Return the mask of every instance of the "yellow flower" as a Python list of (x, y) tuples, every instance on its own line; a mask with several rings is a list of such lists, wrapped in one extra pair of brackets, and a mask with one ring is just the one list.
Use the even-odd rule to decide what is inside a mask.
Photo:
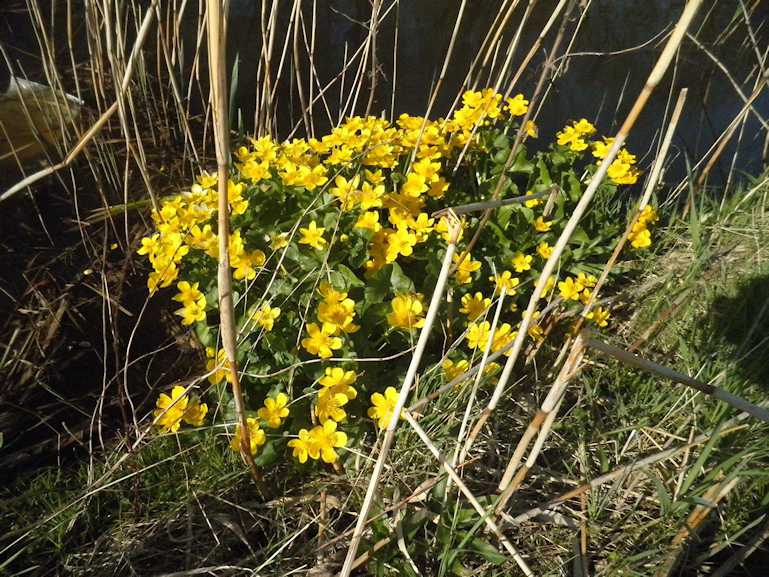
[(633, 226), (632, 232), (627, 239), (631, 241), (631, 245), (635, 248), (645, 248), (651, 245), (650, 231), (646, 228), (646, 224), (639, 221)]
[(316, 222), (313, 219), (308, 228), (300, 228), (300, 233), (302, 234), (302, 238), (298, 242), (301, 244), (307, 244), (318, 250), (322, 250), (327, 243), (327, 242), (322, 235), (326, 228), (317, 228)]
[(183, 317), (181, 324), (185, 326), (191, 325), (195, 322), (205, 320), (206, 316), (205, 311), (206, 301), (205, 296), (201, 296), (197, 302), (189, 302), (185, 303), (185, 307), (175, 311), (175, 314)]
[(417, 294), (396, 293), (396, 297), (391, 304), (394, 313), (387, 314), (387, 319), (390, 325), (395, 328), (412, 329), (422, 328), (425, 321), (424, 317), (425, 311), (422, 303), (423, 295)]
[(535, 229), (539, 232), (546, 232), (551, 230), (552, 221), (544, 222), (544, 217), (540, 216), (535, 220), (534, 225)]
[(270, 241), (270, 248), (273, 250), (278, 250), (281, 248), (288, 246), (288, 241), (284, 232), (273, 237)]
[(355, 315), (354, 309), (355, 303), (350, 298), (346, 298), (341, 301), (324, 302), (319, 305), (318, 320), (323, 323), (329, 323), (335, 326), (335, 336), (340, 330), (346, 333), (356, 333), (361, 327), (352, 322)]
[(576, 280), (581, 285), (586, 288), (591, 288), (595, 287), (597, 280), (595, 276), (591, 275), (588, 276), (583, 273), (579, 273)]
[(380, 183), (384, 182), (385, 178), (383, 175), (381, 170), (371, 171), (364, 169), (364, 173), (366, 178), (371, 184), (375, 186), (380, 184)]
[(535, 341), (540, 341), (543, 337), (543, 328), (539, 325), (532, 325), (528, 330), (528, 335)]
[(298, 459), (300, 463), (304, 463), (307, 461), (310, 450), (311, 450), (312, 440), (307, 429), (301, 429), (297, 438), (293, 439), (288, 442), (288, 447), (293, 448), (292, 456)]
[(181, 281), (176, 285), (180, 292), (171, 299), (175, 301), (180, 302), (185, 306), (189, 303), (196, 303), (204, 296), (203, 293), (198, 290), (199, 284), (197, 282), (192, 285), (186, 281)]
[[(371, 397), (371, 401), (373, 406), (368, 409), (367, 413), (369, 417), (377, 420), (380, 430), (387, 428), (396, 406), (398, 399), (398, 393), (394, 387), (388, 387), (383, 395), (379, 393), (374, 393)], [(401, 413), (401, 419), (403, 419), (403, 413)]]
[(188, 397), (184, 395), (185, 387), (181, 386), (175, 386), (172, 390), (170, 397), (162, 392), (156, 402), (157, 409), (153, 413), (156, 420), (156, 425), (162, 427), (161, 433), (170, 432), (176, 432), (179, 428), (188, 404)]
[[(252, 418), (248, 418), (247, 421), (250, 445), (250, 451), (252, 455), (255, 455), (259, 446), (263, 445), (266, 441), (266, 436), (264, 432), (260, 427), (257, 419)], [(239, 422), (237, 425), (235, 436), (230, 442), (230, 446), (233, 451), (239, 452), (241, 449), (242, 429)]]
[(514, 97), (506, 99), (506, 109), (511, 116), (520, 116), (524, 115), (528, 111), (528, 107), (529, 101), (525, 100), (522, 94), (519, 94)]
[(212, 359), (207, 362), (206, 369), (209, 373), (213, 371), (213, 374), (208, 377), (209, 383), (216, 385), (226, 378), (228, 382), (232, 383), (232, 378), (226, 353), (224, 349), (220, 349), (218, 352), (214, 349), (210, 347), (206, 349), (206, 356)]
[(584, 287), (580, 283), (576, 282), (571, 277), (567, 277), (564, 282), (558, 282), (558, 288), (562, 297), (566, 300), (579, 300), (580, 294)]
[(655, 209), (651, 206), (647, 205), (642, 212), (637, 221), (646, 224), (654, 224), (658, 222), (659, 218), (657, 214)]
[(542, 241), (537, 247), (537, 251), (540, 256), (545, 260), (549, 259), (555, 247), (551, 247), (546, 241)]
[[(507, 323), (503, 323), (495, 332), (492, 341), (491, 348), (492, 352), (497, 352), (499, 351), (510, 343), (517, 337), (518, 333), (517, 331), (511, 332), (512, 327)], [(507, 351), (505, 356), (509, 356), (512, 351)]]
[(345, 412), (341, 407), (348, 403), (349, 399), (348, 396), (342, 393), (333, 393), (326, 389), (319, 391), (318, 402), (315, 407), (315, 414), (318, 418), (321, 424), (325, 423), (329, 419), (339, 422), (343, 420), (346, 416)]
[(511, 278), (512, 274), (510, 271), (504, 271), (503, 273), (499, 273), (493, 276), (489, 277), (489, 280), (495, 282), (495, 294), (500, 294), (504, 286), (506, 294), (508, 296), (516, 294), (515, 288), (520, 282), (518, 278)]
[(615, 140), (613, 137), (603, 137), (603, 142), (593, 142), (593, 156), (599, 159), (604, 159), (608, 153)]
[(270, 307), (268, 303), (263, 303), (257, 310), (252, 313), (251, 319), (256, 321), (256, 325), (259, 327), (263, 327), (267, 332), (272, 331), (275, 321), (281, 313), (281, 309), (277, 307)]
[(311, 440), (311, 445), (309, 453), (310, 457), (314, 459), (321, 457), (324, 462), (328, 463), (332, 463), (336, 461), (338, 457), (335, 448), (345, 447), (347, 443), (347, 435), (343, 432), (337, 430), (337, 423), (329, 418), (322, 426), (318, 426), (308, 433)]
[(336, 387), (348, 387), (356, 382), (357, 377), (354, 371), (345, 371), (344, 369), (337, 367), (333, 368), (329, 367), (325, 369), (325, 376), (319, 379), (319, 384), (325, 388), (330, 389)]
[[(536, 199), (525, 201), (524, 203), (527, 208), (533, 208), (537, 206), (543, 202), (540, 198), (536, 198)], [(530, 196), (533, 195), (533, 191), (527, 191), (526, 196)]]
[(413, 172), (408, 174), (406, 183), (402, 186), (401, 191), (403, 194), (413, 197), (418, 197), (423, 193), (428, 191), (429, 187), (426, 183), (425, 177), (419, 174)]
[(267, 398), (264, 402), (264, 407), (258, 410), (258, 418), (268, 421), (267, 426), (274, 429), (279, 428), (281, 424), (281, 420), (289, 416), (289, 409), (287, 408), (288, 398), (284, 393), (279, 393), (276, 399)]
[(417, 243), (416, 235), (412, 233), (405, 227), (400, 227), (396, 232), (388, 235), (388, 244), (386, 252), (386, 262), (394, 262), (399, 255), (408, 256), (413, 253), (413, 246)]
[(332, 356), (332, 350), (337, 350), (342, 348), (342, 341), (340, 338), (333, 336), (337, 331), (337, 327), (330, 323), (325, 323), (319, 328), (317, 324), (313, 323), (306, 326), (309, 337), (302, 340), (302, 346), (311, 354), (319, 356), (321, 358), (327, 358)]
[(604, 327), (608, 325), (608, 320), (610, 316), (609, 311), (604, 311), (601, 306), (597, 306), (589, 313), (587, 317), (589, 320), (593, 320), (599, 327)]
[(584, 118), (579, 121), (574, 123), (574, 129), (577, 133), (587, 135), (592, 135), (596, 133), (596, 128)]
[[(456, 281), (460, 284), (466, 284), (472, 282), (472, 273), (480, 269), (482, 264), (478, 261), (473, 261), (470, 255), (467, 255), (462, 262), (462, 264), (457, 268), (456, 275)], [(460, 255), (455, 254), (453, 258), (453, 263), (455, 264), (459, 261)]]
[(481, 292), (476, 292), (474, 295), (470, 294), (464, 295), (461, 300), (462, 307), (460, 309), (461, 313), (468, 315), (468, 321), (473, 322), (487, 310), (491, 303), (491, 298), (484, 298)]
[(538, 138), (538, 128), (533, 121), (530, 120), (525, 123), (524, 130), (531, 138)]
[(192, 426), (197, 427), (201, 427), (204, 423), (204, 419), (208, 411), (208, 407), (205, 403), (201, 403), (195, 400), (191, 400), (188, 404), (187, 410), (184, 412), (183, 421)]
[(491, 335), (490, 328), (490, 324), (488, 321), (484, 321), (479, 324), (475, 323), (471, 325), (466, 337), (468, 347), (473, 350), (478, 349), (484, 352), (488, 344), (489, 338)]
[(469, 370), (470, 366), (468, 361), (463, 359), (454, 364), (453, 360), (447, 359), (442, 364), (442, 368), (448, 382), (452, 381)]
[(369, 211), (363, 213), (359, 215), (357, 223), (354, 226), (354, 228), (363, 228), (371, 230), (374, 232), (378, 232), (381, 228), (381, 224), (379, 222), (379, 211)]
[(217, 174), (212, 175), (205, 171), (201, 171), (201, 175), (196, 178), (198, 183), (202, 189), (209, 189), (215, 186), (217, 182), (218, 178)]
[(520, 253), (512, 259), (512, 264), (517, 274), (532, 269), (530, 264), (533, 259), (533, 257), (529, 255), (525, 255), (522, 253)]

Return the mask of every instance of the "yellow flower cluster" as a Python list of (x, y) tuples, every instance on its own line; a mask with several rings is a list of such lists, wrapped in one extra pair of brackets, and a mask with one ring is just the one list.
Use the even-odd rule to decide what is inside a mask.
[(185, 392), (185, 386), (175, 386), (171, 392), (171, 396), (161, 393), (156, 402), (157, 409), (153, 413), (156, 420), (155, 424), (161, 427), (161, 432), (176, 432), (180, 427), (182, 421), (194, 427), (201, 427), (208, 410), (207, 405), (189, 397)]
[(318, 292), (323, 298), (318, 310), (318, 320), (321, 324), (312, 323), (307, 325), (308, 338), (303, 339), (301, 344), (307, 351), (322, 358), (332, 357), (332, 351), (342, 349), (342, 339), (338, 336), (341, 332), (348, 334), (357, 332), (361, 327), (352, 322), (356, 315), (354, 301), (347, 297), (347, 293), (338, 291), (332, 287), (330, 283), (323, 281)]
[(579, 152), (588, 148), (588, 144), (584, 138), (591, 136), (596, 133), (596, 128), (584, 118), (579, 121), (573, 122), (571, 126), (566, 126), (561, 132), (557, 133), (557, 143), (560, 145), (568, 145), (571, 150)]
[[(204, 172), (190, 190), (163, 201), (161, 210), (152, 213), (158, 233), (142, 239), (142, 246), (137, 252), (141, 255), (147, 255), (155, 271), (149, 275), (147, 285), (152, 296), (159, 288), (167, 288), (178, 276), (178, 265), (191, 249), (201, 249), (214, 259), (218, 259), (219, 246), (218, 238), (208, 223), (216, 210), (218, 201), (217, 182), (216, 178)], [(241, 234), (237, 231), (230, 236), (229, 255), (235, 278), (252, 280), (256, 274), (254, 268), (264, 266), (266, 259), (264, 253), (258, 249), (247, 254)], [(235, 183), (231, 179), (228, 183), (228, 202), (233, 215), (243, 214), (248, 207), (248, 200), (243, 197), (246, 187), (244, 182)], [(198, 310), (196, 315), (181, 313), (185, 320), (200, 316)]]
[[(626, 149), (621, 149), (618, 153), (615, 159), (609, 167), (607, 174), (611, 180), (617, 184), (624, 184), (629, 185), (635, 183), (642, 172), (635, 167), (636, 159), (635, 155), (630, 154)], [(592, 155), (600, 160), (605, 158), (614, 142), (614, 137), (603, 137), (603, 142), (599, 141), (594, 142)]]
[(647, 225), (657, 223), (659, 218), (654, 208), (650, 206), (646, 206), (634, 226), (628, 238), (634, 248), (645, 248), (651, 245), (651, 235)]

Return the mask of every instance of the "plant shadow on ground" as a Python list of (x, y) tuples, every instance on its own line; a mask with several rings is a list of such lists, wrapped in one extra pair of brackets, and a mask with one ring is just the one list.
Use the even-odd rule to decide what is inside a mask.
[[(761, 399), (769, 396), (769, 274), (747, 276), (725, 287), (712, 300), (707, 312), (695, 325), (701, 334), (703, 352), (719, 351), (732, 354), (721, 359), (728, 374), (723, 380), (731, 386), (718, 383), (744, 397)], [(702, 575), (702, 560), (717, 543), (718, 535), (731, 525), (734, 530), (736, 520), (742, 517), (744, 524), (768, 512), (766, 496), (761, 500), (759, 495), (750, 496), (740, 491), (720, 503), (699, 530), (691, 533), (688, 544), (679, 560), (679, 571), (675, 574), (687, 577)], [(766, 574), (766, 567), (769, 562), (769, 548), (764, 544), (759, 546), (745, 562), (734, 566), (728, 574), (740, 577), (752, 577)], [(713, 567), (720, 567), (740, 551), (751, 538), (766, 530), (766, 524), (762, 523), (740, 538), (734, 546), (725, 548), (707, 561)], [(739, 435), (733, 440), (725, 439), (721, 450), (735, 454), (747, 448), (746, 439)]]

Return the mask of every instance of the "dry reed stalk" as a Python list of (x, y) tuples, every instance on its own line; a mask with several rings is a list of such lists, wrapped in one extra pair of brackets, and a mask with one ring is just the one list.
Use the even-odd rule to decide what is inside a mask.
[(229, 163), (230, 159), (226, 59), (226, 32), (222, 15), (222, 4), (220, 0), (207, 0), (208, 53), (211, 84), (211, 95), (218, 175), (218, 221), (219, 255), (217, 283), (220, 308), (220, 330), (222, 345), (226, 353), (232, 378), (233, 394), (241, 430), (241, 454), (248, 465), (257, 485), (261, 480), (251, 452), (250, 437), (237, 364), (237, 332), (235, 320), (232, 287), (232, 278), (229, 255), (229, 206), (228, 201)]
[(522, 348), (523, 342), (535, 313), (548, 279), (557, 266), (564, 249), (607, 173), (609, 167), (616, 157), (655, 88), (667, 69), (683, 38), (685, 32), (703, 0), (691, 0), (686, 6), (677, 24), (655, 66), (651, 72), (642, 91), (617, 134), (613, 143), (602, 163), (599, 167), (567, 223), (541, 273), (520, 326), (519, 333), (514, 342), (512, 352), (506, 363), (499, 381), (487, 408), (479, 419), (473, 432), (473, 437), (477, 435), (498, 403)]
[(602, 342), (593, 340), (588, 340), (585, 345), (612, 357), (625, 364), (639, 368), (667, 379), (687, 386), (728, 404), (769, 424), (769, 411), (751, 403), (729, 392), (709, 384), (700, 381), (678, 372)]
[[(488, 340), (483, 350), (482, 358), (466, 406), (462, 422), (456, 440), (455, 450), (450, 464), (452, 468), (456, 468), (457, 463), (464, 461), (466, 454), (462, 449), (462, 444), (467, 428), (477, 392), (491, 351), (493, 338), (498, 324), (506, 294), (506, 287), (503, 286), (500, 294), (495, 312), (489, 332)], [(448, 481), (445, 495), (448, 496), (451, 486), (451, 480)]]
[(397, 427), (407, 399), (439, 308), (443, 295), (461, 226), (458, 218), (453, 216), (449, 225), (451, 237), (438, 279), (431, 300), (420, 336), (391, 417), (388, 424), (377, 461), (374, 467), (365, 498), (358, 515), (358, 519), (340, 577), (349, 577), (365, 527), (385, 462), (394, 439), (395, 431)]
[[(438, 80), (432, 93), (426, 110), (424, 114), (423, 120), (419, 135), (413, 149), (409, 162), (409, 166), (413, 163), (419, 150), (420, 143), (433, 106), (442, 86), (449, 64), (464, 14), (467, 0), (462, 0), (459, 9), (455, 24), (440, 74)], [(457, 269), (453, 268), (451, 275)]]
[(424, 431), (409, 413), (405, 413), (405, 418), (436, 459), (443, 467), (450, 477), (455, 483), (484, 521), (487, 526), (499, 540), (511, 555), (525, 575), (529, 576), (533, 576), (534, 574), (515, 548), (509, 541), (487, 511), (483, 507), (464, 483), (453, 467), (448, 463)]

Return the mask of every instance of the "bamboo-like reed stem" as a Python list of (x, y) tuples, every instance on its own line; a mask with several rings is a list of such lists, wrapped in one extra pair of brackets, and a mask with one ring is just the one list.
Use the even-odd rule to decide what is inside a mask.
[(625, 364), (637, 367), (662, 377), (687, 386), (728, 404), (769, 424), (769, 411), (751, 403), (727, 391), (703, 382), (668, 368), (602, 342), (594, 340), (588, 340), (585, 345), (614, 358)]
[(226, 354), (232, 378), (233, 394), (241, 430), (241, 454), (251, 470), (253, 478), (258, 484), (261, 480), (251, 452), (250, 438), (237, 362), (237, 332), (235, 320), (232, 286), (232, 275), (229, 256), (229, 212), (228, 195), (229, 173), (229, 133), (226, 58), (226, 31), (223, 20), (221, 0), (208, 0), (207, 9), (208, 43), (214, 134), (218, 172), (218, 235), (219, 241), (218, 286), (220, 310), (220, 332), (222, 344)]

